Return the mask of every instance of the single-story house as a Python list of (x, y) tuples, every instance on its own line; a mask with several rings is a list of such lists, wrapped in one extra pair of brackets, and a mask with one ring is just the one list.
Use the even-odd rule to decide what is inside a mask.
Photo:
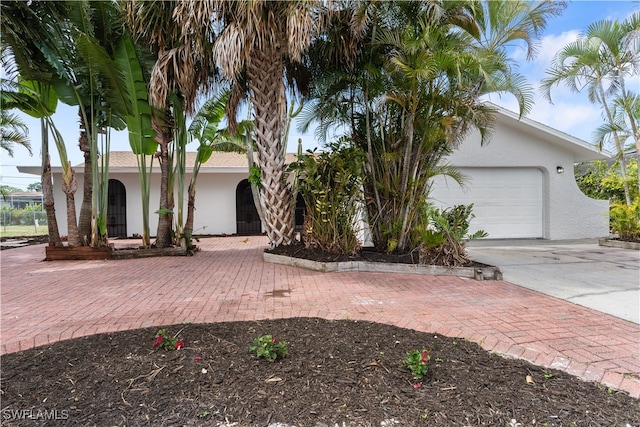
[(0, 207), (6, 207), (16, 209), (23, 209), (29, 206), (33, 206), (38, 205), (43, 206), (43, 196), (41, 192), (16, 192), (0, 197)]
[[(573, 171), (574, 163), (611, 157), (583, 141), (528, 119), (518, 120), (517, 114), (500, 109), (490, 143), (481, 148), (479, 134), (471, 134), (449, 159), (449, 163), (457, 166), (468, 179), (464, 189), (450, 178), (438, 177), (434, 182), (432, 198), (439, 207), (473, 203), (475, 217), (471, 223), (471, 231), (482, 229), (488, 233), (488, 238), (519, 238), (566, 239), (603, 237), (609, 234), (608, 201), (593, 200), (584, 195), (577, 186)], [(197, 181), (196, 208), (194, 234), (261, 234), (262, 228), (251, 196), (246, 155), (232, 153), (213, 153), (209, 161), (201, 167)], [(110, 237), (142, 234), (141, 195), (136, 158), (131, 152), (111, 152), (110, 157), (110, 175), (108, 224)], [(61, 234), (66, 234), (65, 198), (61, 188), (61, 167), (53, 167), (56, 213)], [(151, 185), (150, 211), (155, 211), (159, 204), (160, 168), (155, 164)], [(77, 166), (78, 187), (76, 199), (78, 213), (82, 194), (82, 166)], [(19, 167), (19, 172), (40, 174), (38, 167)], [(151, 231), (153, 235), (157, 227), (157, 215), (151, 214)], [(195, 153), (188, 153), (187, 165), (193, 164)], [(301, 223), (300, 209), (296, 211), (296, 222)], [(188, 165), (185, 182), (189, 182), (190, 176)], [(294, 161), (295, 155), (289, 154), (288, 161)]]

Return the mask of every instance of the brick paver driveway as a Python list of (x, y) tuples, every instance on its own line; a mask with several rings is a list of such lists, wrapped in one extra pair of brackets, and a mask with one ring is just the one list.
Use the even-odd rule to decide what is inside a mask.
[(1, 354), (91, 334), (170, 324), (253, 320), (290, 317), (320, 317), (328, 319), (361, 319), (473, 340), (488, 350), (525, 359), (542, 366), (560, 369), (640, 396), (640, 326), (581, 306), (501, 281), (477, 281), (459, 278), (377, 273), (323, 273), (264, 263), (261, 254), (267, 242), (265, 237), (203, 238), (199, 244), (202, 250), (192, 257), (172, 257), (111, 261), (76, 261), (44, 262), (44, 245), (2, 251), (1, 269)]

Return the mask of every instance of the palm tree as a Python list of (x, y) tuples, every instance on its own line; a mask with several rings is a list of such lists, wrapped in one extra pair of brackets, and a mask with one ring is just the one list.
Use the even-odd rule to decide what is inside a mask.
[[(493, 92), (513, 93), (518, 100), (523, 113), (531, 105), (531, 92), (506, 55), (506, 44), (520, 40), (530, 44), (539, 36), (548, 18), (560, 10), (524, 2), (501, 2), (414, 2), (385, 2), (374, 8), (370, 5), (353, 13), (366, 16), (371, 24), (360, 44), (365, 48), (356, 55), (353, 68), (323, 62), (313, 68), (319, 76), (315, 92), (319, 100), (306, 114), (307, 120), (315, 117), (320, 120), (319, 129), (325, 130), (337, 119), (349, 129), (353, 143), (362, 147), (368, 155), (365, 164), (365, 196), (374, 245), (382, 250), (404, 252), (413, 249), (417, 243), (412, 235), (429, 192), (432, 176), (444, 173), (460, 179), (459, 174), (442, 162), (474, 126), (479, 129), (484, 141), (491, 128), (493, 110), (485, 106), (478, 97)], [(358, 21), (347, 14), (343, 20), (350, 22)]]
[[(241, 153), (246, 152), (245, 135), (238, 133), (231, 135), (227, 129), (219, 128), (225, 114), (225, 109), (229, 96), (227, 91), (218, 96), (212, 97), (204, 103), (195, 116), (188, 130), (190, 137), (199, 140), (199, 145), (188, 189), (187, 217), (185, 222), (184, 231), (187, 247), (190, 246), (194, 222), (195, 208), (196, 184), (201, 165), (208, 161), (214, 151), (233, 152)], [(242, 128), (246, 127), (246, 123), (241, 123)]]
[(263, 201), (265, 228), (271, 247), (291, 244), (294, 240), (293, 191), (286, 181), (285, 165), (287, 108), (287, 83), (290, 90), (305, 89), (299, 72), (304, 69), (299, 66), (303, 54), (321, 27), (322, 19), (322, 2), (298, 0), (285, 2), (214, 2), (214, 16), (224, 17), (225, 24), (214, 45), (214, 50), (225, 76), (235, 82), (245, 77), (255, 122), (254, 135), (257, 154), (257, 165), (260, 170), (260, 190)]
[[(35, 8), (24, 2), (0, 2), (1, 54), (2, 64), (8, 75), (15, 79), (18, 73), (22, 81), (17, 98), (12, 101), (18, 109), (41, 119), (42, 151), (42, 184), (44, 204), (47, 216), (49, 239), (49, 246), (63, 246), (58, 229), (53, 194), (53, 186), (50, 162), (48, 138), (51, 128), (61, 158), (65, 180), (73, 175), (66, 158), (66, 150), (60, 140), (51, 120), (51, 116), (55, 110), (57, 103), (57, 97), (52, 89), (52, 84), (56, 77), (55, 72), (47, 61), (42, 48), (48, 46), (49, 37), (54, 34), (64, 15), (64, 4), (60, 2), (42, 1)], [(7, 106), (5, 97), (11, 92), (3, 92), (3, 106)]]
[(17, 115), (9, 113), (7, 110), (2, 109), (0, 112), (0, 148), (6, 151), (9, 156), (13, 158), (14, 152), (14, 143), (27, 149), (30, 155), (32, 155), (32, 151), (29, 139), (28, 138), (28, 127)]
[[(113, 2), (91, 2), (86, 0), (59, 5), (55, 2), (41, 2), (31, 5), (14, 2), (5, 10), (9, 15), (20, 19), (8, 20), (9, 35), (8, 40), (21, 77), (53, 87), (58, 98), (70, 105), (78, 106), (80, 118), (80, 148), (85, 154), (85, 195), (81, 215), (82, 232), (79, 231), (75, 207), (75, 194), (77, 186), (74, 170), (66, 159), (66, 149), (60, 136), (53, 127), (55, 141), (63, 163), (63, 190), (67, 197), (67, 220), (69, 245), (75, 246), (83, 244), (90, 235), (93, 244), (106, 244), (106, 201), (108, 161), (108, 136), (103, 138), (99, 167), (98, 162), (98, 138), (110, 126), (116, 126), (112, 118), (128, 112), (130, 103), (118, 72), (111, 57), (113, 47), (110, 43), (115, 42), (122, 33), (117, 14), (118, 10)], [(29, 39), (35, 29), (37, 34), (33, 40)]]
[(207, 87), (211, 77), (211, 72), (215, 67), (210, 55), (211, 51), (206, 29), (211, 24), (204, 15), (189, 18), (193, 22), (185, 23), (187, 12), (177, 10), (192, 3), (194, 9), (200, 10), (206, 2), (168, 1), (148, 1), (130, 0), (123, 3), (127, 23), (134, 37), (138, 40), (142, 40), (156, 53), (156, 61), (153, 67), (149, 84), (149, 99), (152, 106), (157, 107), (152, 116), (152, 126), (159, 149), (158, 158), (160, 162), (161, 174), (159, 217), (156, 243), (157, 247), (168, 247), (172, 244), (173, 198), (170, 183), (170, 174), (173, 167), (169, 153), (170, 145), (174, 137), (174, 112), (171, 100), (171, 95), (183, 105), (186, 113), (193, 113), (197, 94), (200, 90)]
[[(619, 116), (614, 109), (612, 101), (614, 96), (618, 96), (618, 104), (630, 120), (629, 126), (636, 143), (636, 147), (640, 147), (637, 119), (632, 108), (634, 95), (627, 90), (625, 82), (628, 77), (638, 74), (640, 66), (640, 54), (637, 48), (638, 44), (640, 14), (636, 13), (621, 24), (617, 21), (603, 20), (591, 24), (583, 35), (557, 52), (542, 84), (545, 96), (551, 101), (551, 88), (563, 82), (574, 92), (581, 92), (586, 87), (590, 102), (601, 105), (608, 135), (612, 137), (624, 183), (625, 198), (628, 205), (631, 203), (630, 194), (626, 178), (626, 163), (624, 142), (619, 131)], [(600, 145), (604, 142), (602, 128), (595, 134)]]
[[(293, 208), (292, 192), (285, 178), (283, 143), (287, 109), (286, 88), (302, 88), (300, 77), (302, 68), (295, 67), (319, 26), (317, 18), (323, 3), (317, 0), (301, 0), (282, 2), (232, 2), (216, 0), (197, 1), (144, 1), (127, 1), (128, 22), (134, 33), (144, 38), (158, 53), (158, 60), (151, 81), (151, 102), (158, 107), (167, 107), (167, 94), (173, 91), (181, 93), (188, 113), (192, 112), (196, 94), (201, 89), (206, 91), (211, 83), (220, 78), (216, 73), (216, 60), (220, 65), (221, 76), (233, 82), (227, 111), (230, 131), (235, 131), (236, 110), (248, 92), (255, 118), (255, 135), (258, 163), (261, 173), (261, 189), (265, 208), (265, 225), (271, 246), (291, 243), (294, 239)], [(160, 158), (165, 158), (164, 150), (172, 136), (166, 132), (170, 128), (157, 126), (161, 151)]]

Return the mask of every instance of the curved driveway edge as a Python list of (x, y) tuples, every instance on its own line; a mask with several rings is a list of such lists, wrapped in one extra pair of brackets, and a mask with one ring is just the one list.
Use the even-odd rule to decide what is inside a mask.
[(72, 261), (44, 262), (44, 245), (7, 250), (1, 253), (1, 355), (58, 341), (92, 334), (189, 322), (198, 323), (257, 320), (269, 318), (308, 317), (367, 320), (475, 341), (487, 350), (527, 360), (541, 366), (563, 370), (589, 381), (598, 381), (610, 387), (627, 391), (634, 397), (640, 397), (640, 325), (502, 281), (477, 281), (463, 278), (356, 272), (322, 273), (262, 262), (262, 253), (267, 243), (265, 236), (200, 239), (201, 251), (192, 257), (174, 257), (105, 261)]

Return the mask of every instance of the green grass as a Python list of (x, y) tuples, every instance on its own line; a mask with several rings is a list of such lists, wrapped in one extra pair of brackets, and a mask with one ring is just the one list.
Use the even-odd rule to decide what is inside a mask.
[(48, 235), (48, 229), (47, 225), (41, 225), (36, 228), (34, 225), (8, 225), (4, 226), (0, 226), (0, 237), (14, 237), (31, 236)]

